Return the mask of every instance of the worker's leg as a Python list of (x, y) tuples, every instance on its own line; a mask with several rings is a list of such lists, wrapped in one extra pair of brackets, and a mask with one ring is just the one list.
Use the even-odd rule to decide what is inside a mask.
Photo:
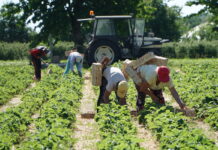
[(100, 87), (100, 91), (97, 103), (97, 106), (101, 106), (99, 105), (104, 102), (103, 99), (104, 94), (106, 90), (107, 81), (103, 76), (102, 78), (102, 83)]
[(139, 90), (139, 86), (135, 84), (135, 85), (137, 92), (137, 103), (136, 101), (137, 108), (138, 112), (139, 111), (144, 109), (145, 97), (146, 96), (144, 92), (140, 92)]
[(70, 69), (70, 59), (68, 58), (65, 68), (64, 75), (68, 73)]
[(37, 80), (41, 80), (41, 60), (40, 59), (36, 59), (36, 78)]
[(36, 79), (37, 73), (36, 59), (32, 56), (31, 57), (32, 62), (34, 69), (34, 79)]
[(79, 76), (82, 77), (82, 63), (76, 63), (76, 65), (78, 72)]
[(31, 56), (32, 61), (34, 68), (35, 79), (40, 80), (41, 78), (41, 69), (40, 66), (41, 68), (41, 63), (40, 59), (36, 59), (35, 57)]
[(126, 98), (119, 98), (117, 95), (118, 101), (119, 99), (119, 104), (122, 105), (126, 105), (127, 103), (126, 102)]
[(164, 99), (162, 90), (151, 90), (156, 97), (158, 97), (159, 103), (165, 105), (165, 99)]

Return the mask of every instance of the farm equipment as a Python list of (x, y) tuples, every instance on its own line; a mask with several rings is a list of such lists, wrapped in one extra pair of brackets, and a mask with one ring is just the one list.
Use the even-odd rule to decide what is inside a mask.
[(85, 52), (85, 58), (90, 66), (93, 62), (99, 62), (105, 55), (111, 59), (110, 64), (118, 60), (137, 58), (143, 55), (148, 52), (153, 52), (157, 55), (161, 55), (161, 44), (169, 40), (163, 40), (162, 38), (154, 37), (154, 34), (150, 33), (145, 33), (145, 19), (134, 18), (130, 15), (126, 15), (104, 16), (95, 16), (93, 13), (91, 18), (82, 19), (78, 19), (78, 21), (91, 23), (93, 25), (91, 33), (86, 34), (87, 39), (88, 41), (88, 45)]

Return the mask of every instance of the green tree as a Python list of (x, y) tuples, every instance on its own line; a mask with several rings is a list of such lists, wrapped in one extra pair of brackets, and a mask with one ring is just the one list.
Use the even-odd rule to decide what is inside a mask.
[(198, 15), (190, 15), (183, 18), (184, 22), (185, 23), (188, 30), (190, 30), (190, 29), (195, 27), (195, 26), (199, 25), (208, 21), (211, 15), (207, 13), (202, 13)]
[(176, 40), (180, 37), (181, 33), (180, 27), (181, 25), (181, 18), (180, 13), (181, 9), (177, 7), (169, 7), (162, 1), (164, 0), (147, 0), (145, 1), (141, 1), (138, 8), (138, 16), (143, 17), (146, 19), (146, 27), (148, 31), (150, 30), (154, 32), (156, 36), (161, 36), (159, 37), (167, 38), (171, 40)]
[(11, 42), (19, 41), (20, 42), (28, 42), (30, 39), (29, 33), (31, 30), (25, 26), (25, 20), (21, 17), (20, 12), (20, 11), (15, 5), (11, 3), (2, 7), (2, 8), (0, 11), (0, 41)]
[(70, 34), (72, 39), (75, 43), (79, 45), (83, 44), (84, 40), (81, 33), (80, 26), (80, 22), (77, 21), (77, 19), (82, 18), (89, 17), (88, 14), (90, 10), (94, 10), (97, 15), (114, 15), (132, 13), (135, 11), (139, 0), (104, 0), (102, 1), (96, 0), (42, 0), (19, 0), (19, 3), (16, 4), (19, 9), (20, 7), (23, 11), (23, 16), (28, 22), (33, 21), (31, 22), (35, 23), (39, 22), (38, 26), (41, 30), (36, 39), (36, 43), (42, 41), (47, 41), (48, 37), (52, 37), (57, 40), (62, 39), (65, 35), (66, 37)]
[(204, 5), (205, 7), (201, 10), (200, 10), (198, 14), (201, 14), (205, 12), (207, 13), (208, 12), (213, 15), (210, 17), (209, 24), (198, 33), (201, 38), (204, 39), (210, 40), (217, 39), (218, 31), (218, 1), (216, 0), (193, 0), (188, 2), (187, 1), (187, 5), (191, 6), (192, 5)]
[(217, 25), (218, 23), (218, 1), (216, 0), (194, 0), (187, 2), (187, 5), (191, 6), (192, 5), (203, 5), (206, 7), (204, 8), (199, 12), (202, 13), (200, 12), (205, 12), (207, 11), (213, 14), (213, 19), (212, 19)]

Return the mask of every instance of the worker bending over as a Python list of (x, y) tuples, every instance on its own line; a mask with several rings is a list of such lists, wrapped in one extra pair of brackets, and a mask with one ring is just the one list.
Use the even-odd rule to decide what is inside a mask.
[(48, 47), (43, 46), (39, 46), (35, 48), (30, 50), (29, 52), (31, 57), (31, 61), (34, 67), (35, 74), (34, 79), (39, 81), (40, 79), (41, 81), (41, 61), (42, 57), (47, 55), (49, 51), (47, 48)]
[(79, 76), (82, 77), (82, 72), (83, 62), (83, 58), (82, 54), (78, 53), (76, 48), (73, 48), (68, 57), (68, 59), (65, 69), (66, 67), (64, 74), (64, 75), (68, 73), (69, 73), (70, 69), (73, 73), (75, 73), (74, 69), (74, 65), (76, 65), (78, 72)]
[(109, 97), (112, 91), (115, 91), (116, 97), (118, 98), (120, 105), (125, 105), (126, 103), (126, 94), (128, 89), (128, 85), (126, 80), (122, 72), (119, 68), (115, 67), (107, 66), (110, 60), (108, 57), (104, 57), (101, 63), (103, 67), (102, 68), (102, 73), (103, 71), (102, 78), (102, 83), (100, 87), (100, 92), (97, 104), (98, 107), (101, 103), (109, 103)]
[(162, 90), (164, 87), (168, 87), (170, 91), (171, 94), (176, 101), (179, 105), (181, 109), (186, 111), (188, 109), (185, 104), (180, 98), (178, 93), (176, 90), (174, 85), (173, 84), (172, 79), (169, 74), (170, 74), (170, 72), (169, 68), (165, 66), (149, 65), (142, 65), (144, 66), (140, 66), (137, 70), (138, 75), (141, 77), (142, 81), (143, 82), (139, 85), (137, 85), (135, 84), (138, 94), (137, 99), (137, 107), (138, 111), (142, 110), (144, 107), (145, 100), (146, 94), (150, 96), (154, 102), (165, 105), (165, 100), (163, 96)]

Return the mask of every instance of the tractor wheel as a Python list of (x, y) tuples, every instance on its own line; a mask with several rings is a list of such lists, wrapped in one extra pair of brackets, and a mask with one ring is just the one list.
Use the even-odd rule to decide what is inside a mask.
[(97, 42), (90, 47), (89, 60), (88, 60), (90, 65), (91, 64), (94, 62), (100, 62), (103, 57), (106, 56), (110, 58), (112, 60), (108, 63), (111, 64), (119, 59), (119, 48), (114, 44), (108, 41), (100, 41), (98, 42)]

